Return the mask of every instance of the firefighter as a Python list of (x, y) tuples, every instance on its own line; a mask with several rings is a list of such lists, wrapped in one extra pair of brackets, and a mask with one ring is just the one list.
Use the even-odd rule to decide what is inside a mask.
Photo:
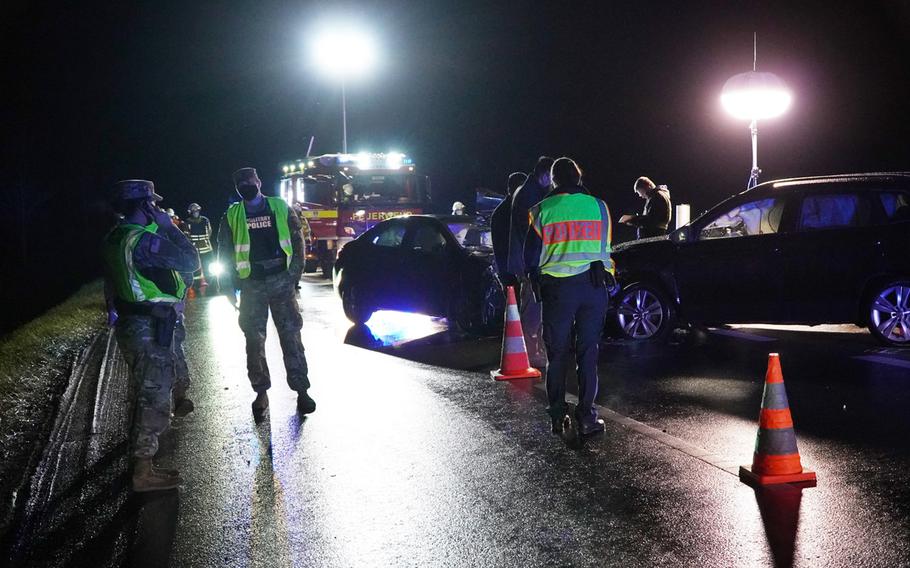
[(633, 186), (634, 191), (638, 197), (646, 201), (641, 215), (621, 215), (619, 223), (637, 227), (637, 238), (640, 239), (665, 235), (670, 224), (672, 205), (668, 188), (664, 185), (658, 186), (649, 178), (642, 176), (637, 179)]
[(452, 206), (452, 216), (465, 216), (465, 204), (459, 201), (455, 201)]
[(208, 218), (201, 214), (201, 205), (192, 202), (187, 209), (188, 216), (183, 222), (183, 229), (197, 249), (200, 257), (201, 268), (194, 275), (193, 287), (199, 291), (208, 286), (205, 276), (205, 272), (210, 262), (213, 251), (211, 238), (212, 234), (211, 224)]
[(241, 201), (230, 206), (219, 227), (218, 240), (218, 258), (226, 266), (232, 266), (234, 279), (241, 294), (239, 323), (246, 339), (247, 365), (251, 386), (257, 395), (252, 405), (254, 413), (260, 413), (269, 407), (267, 392), (271, 385), (265, 352), (266, 331), (270, 309), (279, 336), (289, 387), (298, 393), (297, 406), (300, 413), (307, 414), (315, 410), (317, 403), (306, 393), (310, 386), (307, 363), (301, 337), (302, 319), (298, 309), (295, 287), (302, 273), (304, 252), (299, 219), (282, 198), (262, 196), (261, 183), (255, 168), (245, 167), (234, 172), (233, 180)]
[(509, 249), (507, 265), (509, 274), (513, 274), (519, 279), (517, 292), (521, 322), (530, 363), (534, 368), (543, 369), (547, 366), (546, 349), (543, 343), (542, 313), (540, 303), (535, 299), (530, 282), (527, 278), (523, 255), (525, 239), (529, 228), (528, 215), (530, 208), (542, 200), (550, 189), (550, 172), (553, 160), (550, 156), (540, 156), (532, 172), (512, 196)]
[(187, 286), (181, 275), (194, 272), (200, 266), (196, 249), (183, 233), (173, 224), (169, 215), (155, 204), (161, 197), (155, 193), (153, 182), (144, 180), (124, 180), (115, 185), (112, 197), (114, 208), (123, 218), (104, 238), (105, 288), (110, 303), (115, 309), (115, 336), (129, 368), (132, 381), (138, 384), (138, 395), (132, 435), (132, 488), (138, 492), (172, 489), (182, 482), (177, 471), (157, 469), (153, 464), (160, 434), (169, 426), (175, 373), (174, 335), (179, 307), (185, 296)]
[(525, 261), (529, 275), (539, 291), (543, 306), (544, 339), (549, 360), (546, 376), (546, 384), (550, 415), (554, 432), (560, 432), (566, 414), (565, 389), (566, 376), (574, 345), (579, 385), (575, 416), (581, 436), (604, 431), (604, 421), (598, 417), (593, 407), (598, 389), (597, 365), (599, 346), (608, 308), (608, 285), (612, 285), (614, 268), (611, 258), (611, 222), (609, 210), (605, 202), (592, 196), (581, 183), (581, 170), (572, 159), (564, 157), (553, 162), (551, 173), (554, 189), (544, 200), (532, 207), (529, 213), (530, 224), (525, 247)]

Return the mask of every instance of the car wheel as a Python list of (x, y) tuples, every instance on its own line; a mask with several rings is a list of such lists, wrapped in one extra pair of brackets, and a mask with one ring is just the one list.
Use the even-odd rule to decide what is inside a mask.
[(475, 322), (472, 316), (468, 299), (462, 291), (455, 291), (449, 302), (449, 306), (446, 317), (447, 322), (449, 329), (456, 330), (468, 333), (475, 329)]
[(874, 291), (868, 306), (868, 326), (871, 332), (878, 340), (887, 345), (910, 347), (910, 281), (905, 280), (891, 282), (878, 286)]
[(362, 293), (355, 287), (351, 286), (342, 293), (342, 306), (346, 317), (353, 323), (359, 325), (365, 324), (370, 318), (373, 312), (373, 309), (364, 298)]
[(321, 271), (323, 279), (328, 279), (332, 278), (333, 270), (334, 266), (334, 262), (326, 261), (321, 262)]
[(619, 330), (624, 338), (638, 340), (655, 340), (664, 338), (670, 330), (673, 311), (669, 301), (663, 292), (650, 284), (635, 284), (620, 292), (617, 297), (616, 318)]

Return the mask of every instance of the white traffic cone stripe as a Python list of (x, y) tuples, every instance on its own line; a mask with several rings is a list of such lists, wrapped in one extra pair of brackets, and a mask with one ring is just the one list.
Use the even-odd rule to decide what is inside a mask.
[(519, 310), (517, 305), (513, 304), (507, 306), (507, 321), (516, 321), (520, 320)]
[(507, 337), (504, 339), (503, 346), (504, 353), (522, 353), (526, 352), (525, 342), (523, 336), (519, 336), (517, 337)]

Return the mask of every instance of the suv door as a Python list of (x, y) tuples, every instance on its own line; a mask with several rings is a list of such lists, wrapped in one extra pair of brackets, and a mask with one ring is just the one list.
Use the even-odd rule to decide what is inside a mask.
[(402, 274), (404, 258), (403, 244), (407, 227), (406, 219), (394, 219), (377, 226), (373, 232), (363, 235), (369, 239), (358, 259), (357, 265), (364, 272), (361, 281), (369, 282), (367, 293), (373, 306), (379, 308), (395, 309), (401, 304), (403, 295), (402, 286), (406, 280)]
[(880, 229), (872, 224), (872, 192), (844, 189), (804, 193), (800, 201), (795, 232), (789, 236), (783, 251), (783, 270), (786, 274), (784, 310), (790, 321), (807, 323), (848, 322), (855, 320), (857, 302), (867, 279), (875, 273), (879, 252)]
[(432, 219), (413, 217), (403, 248), (402, 287), (409, 289), (403, 302), (407, 309), (434, 315), (446, 315), (453, 278), (453, 267), (455, 263), (451, 257), (457, 253), (457, 245), (446, 232), (441, 224)]
[(777, 322), (783, 279), (779, 265), (779, 252), (787, 200), (786, 196), (771, 196), (759, 199), (741, 199), (698, 222), (690, 233), (690, 241), (679, 243), (674, 270), (682, 315), (688, 320), (702, 323), (743, 322)]

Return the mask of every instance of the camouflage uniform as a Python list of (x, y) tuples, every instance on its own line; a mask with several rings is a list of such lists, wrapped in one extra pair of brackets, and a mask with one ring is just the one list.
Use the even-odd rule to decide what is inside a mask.
[[(303, 269), (304, 249), (300, 219), (291, 208), (288, 217), (288, 225), (293, 253), (287, 270), (258, 279), (252, 278), (237, 279), (235, 267), (235, 287), (240, 289), (239, 324), (245, 336), (248, 374), (252, 388), (258, 393), (263, 393), (272, 386), (265, 352), (265, 346), (268, 318), (270, 309), (278, 333), (289, 387), (299, 393), (305, 393), (310, 386), (304, 347), (301, 338), (302, 321), (296, 296), (296, 286), (300, 279)], [(223, 262), (234, 264), (234, 246), (231, 228), (225, 215), (220, 222), (217, 241), (218, 258)]]
[(133, 456), (139, 458), (151, 458), (156, 454), (158, 447), (158, 437), (169, 427), (171, 411), (171, 392), (175, 376), (175, 365), (173, 344), (167, 347), (160, 345), (156, 340), (156, 323), (150, 316), (123, 316), (117, 322), (115, 334), (120, 348), (129, 367), (132, 380), (138, 382), (138, 395), (136, 413), (133, 426)]
[(180, 313), (175, 327), (174, 340), (175, 374), (175, 382), (173, 388), (173, 400), (178, 401), (186, 397), (190, 384), (189, 372), (183, 345), (186, 337), (185, 316)]
[(266, 360), (265, 345), (268, 317), (270, 308), (279, 337), (289, 387), (297, 392), (306, 391), (310, 386), (304, 348), (301, 338), (302, 318), (298, 307), (295, 289), (296, 280), (285, 273), (265, 277), (264, 281), (247, 279), (240, 283), (241, 295), (239, 322), (246, 339), (247, 367), (251, 385), (256, 392), (262, 392), (271, 387), (270, 375)]

